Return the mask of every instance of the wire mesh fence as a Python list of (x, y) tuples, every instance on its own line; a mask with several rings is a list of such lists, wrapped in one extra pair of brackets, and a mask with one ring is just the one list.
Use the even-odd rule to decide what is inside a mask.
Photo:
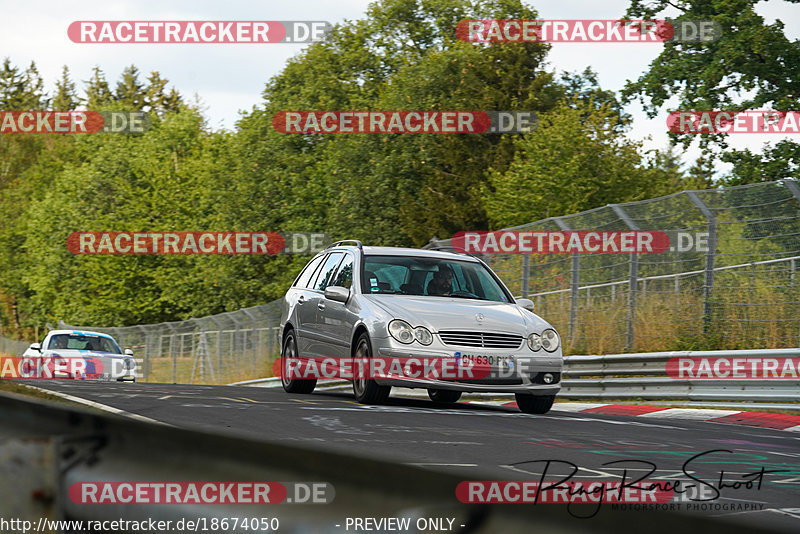
[[(664, 231), (670, 236), (671, 250), (656, 254), (619, 253), (547, 254), (494, 254), (482, 256), (516, 295), (534, 300), (538, 312), (562, 333), (566, 354), (603, 354), (636, 351), (783, 348), (800, 346), (800, 278), (796, 272), (800, 257), (800, 188), (795, 180), (788, 179), (767, 183), (702, 191), (687, 191), (640, 202), (612, 205), (567, 216), (543, 219), (512, 230), (564, 231), (569, 230), (616, 231), (639, 230)], [(113, 335), (123, 347), (134, 349), (142, 381), (188, 383), (223, 383), (273, 375), (272, 366), (278, 355), (281, 299), (270, 303), (221, 314), (183, 321), (120, 327), (78, 327), (59, 322), (60, 327), (99, 331)], [(0, 338), (0, 350), (20, 355), (28, 344)], [(452, 241), (433, 238), (428, 246), (448, 246)]]
[(21, 356), (29, 346), (29, 343), (25, 341), (14, 340), (1, 335), (0, 336), (0, 355), (3, 354), (13, 356)]
[[(539, 313), (564, 333), (566, 352), (572, 354), (698, 349), (781, 348), (800, 346), (800, 283), (796, 270), (800, 257), (800, 188), (795, 180), (787, 179), (773, 182), (701, 191), (686, 191), (659, 198), (604, 207), (562, 217), (554, 217), (513, 228), (517, 230), (552, 231), (664, 231), (670, 238), (670, 249), (662, 253), (483, 254), (484, 258), (517, 295), (533, 299)], [(429, 246), (449, 246), (453, 240), (432, 240)]]

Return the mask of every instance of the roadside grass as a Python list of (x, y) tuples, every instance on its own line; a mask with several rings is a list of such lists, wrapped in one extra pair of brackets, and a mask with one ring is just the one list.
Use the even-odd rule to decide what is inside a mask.
[(274, 376), (272, 367), (273, 360), (266, 357), (241, 356), (233, 360), (226, 357), (221, 362), (217, 359), (212, 357), (210, 362), (205, 362), (201, 369), (200, 363), (189, 357), (172, 358), (166, 356), (162, 357), (151, 357), (149, 361), (149, 373), (144, 381), (144, 370), (140, 364), (139, 372), (140, 380), (144, 382), (198, 384), (223, 384), (259, 378), (265, 378)]

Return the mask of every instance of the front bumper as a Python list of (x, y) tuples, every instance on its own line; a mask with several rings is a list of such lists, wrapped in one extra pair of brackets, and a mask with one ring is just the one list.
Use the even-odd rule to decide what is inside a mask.
[[(478, 373), (471, 379), (469, 373), (457, 373), (454, 378), (441, 379), (404, 377), (400, 378), (380, 378), (375, 381), (381, 385), (411, 388), (441, 389), (468, 392), (518, 393), (547, 396), (556, 394), (561, 390), (560, 380), (563, 368), (561, 348), (551, 354), (543, 350), (533, 353), (525, 345), (520, 349), (513, 350), (464, 347), (423, 347), (416, 344), (401, 346), (390, 338), (373, 339), (374, 353), (381, 358), (394, 359), (422, 358), (427, 360), (439, 358), (444, 359), (451, 359), (468, 355), (508, 359), (512, 355), (513, 367), (498, 364), (489, 366), (488, 372)], [(553, 377), (552, 383), (544, 383), (543, 378), (546, 373)]]

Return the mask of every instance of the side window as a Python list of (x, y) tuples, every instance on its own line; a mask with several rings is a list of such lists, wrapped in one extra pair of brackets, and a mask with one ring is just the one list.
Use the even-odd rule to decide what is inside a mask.
[(338, 265), (344, 255), (344, 252), (334, 252), (328, 256), (314, 283), (313, 284), (312, 289), (323, 291), (328, 286), (327, 282)]
[(339, 267), (331, 285), (340, 286), (350, 289), (353, 281), (353, 255), (347, 254)]
[(324, 258), (326, 256), (322, 255), (312, 260), (305, 268), (298, 277), (294, 284), (294, 287), (301, 288), (306, 288), (310, 279), (314, 275), (317, 268)]

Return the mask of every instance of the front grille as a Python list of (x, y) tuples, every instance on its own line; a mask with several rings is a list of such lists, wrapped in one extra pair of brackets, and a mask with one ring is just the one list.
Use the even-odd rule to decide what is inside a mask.
[(467, 331), (440, 331), (439, 335), (443, 343), (447, 345), (456, 346), (486, 348), (506, 348), (511, 349), (518, 348), (522, 343), (524, 337), (514, 334), (485, 332)]

